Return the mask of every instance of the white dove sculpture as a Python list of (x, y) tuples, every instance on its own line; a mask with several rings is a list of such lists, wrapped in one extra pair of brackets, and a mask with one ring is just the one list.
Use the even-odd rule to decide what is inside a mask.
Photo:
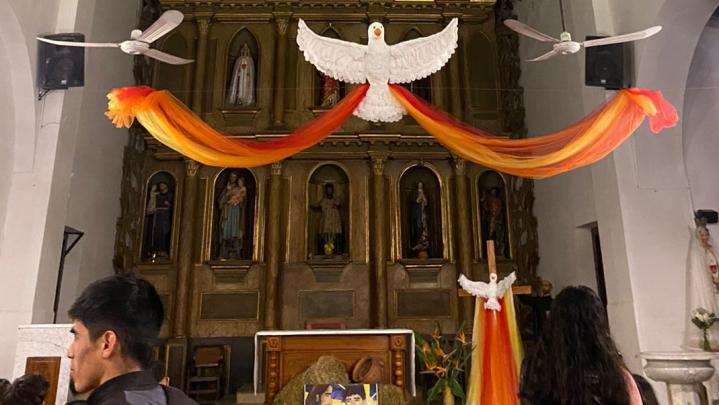
[(458, 33), (458, 21), (455, 17), (442, 31), (429, 36), (406, 41), (393, 45), (388, 45), (385, 41), (385, 30), (383, 24), (376, 22), (370, 24), (368, 30), (368, 44), (364, 45), (318, 35), (310, 29), (302, 19), (299, 20), (297, 42), (307, 61), (311, 63), (322, 73), (340, 81), (357, 84), (369, 82), (369, 88), (366, 96), (354, 112), (354, 115), (366, 120), (376, 122), (395, 122), (400, 120), (406, 112), (389, 91), (388, 83), (408, 83), (426, 77), (439, 70), (447, 63), (457, 47)]
[(512, 284), (517, 280), (514, 272), (512, 273), (497, 283), (497, 273), (490, 273), (490, 282), (488, 283), (471, 281), (462, 274), (459, 278), (458, 281), (461, 287), (473, 296), (480, 297), (487, 300), (483, 307), (487, 310), (501, 311), (501, 306), (497, 298), (503, 297), (507, 290), (512, 287)]

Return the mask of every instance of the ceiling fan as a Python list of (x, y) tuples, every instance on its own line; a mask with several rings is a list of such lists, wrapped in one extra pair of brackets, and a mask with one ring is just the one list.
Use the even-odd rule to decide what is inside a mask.
[(504, 20), (505, 25), (518, 33), (542, 42), (553, 42), (553, 49), (546, 53), (529, 61), (540, 61), (545, 60), (560, 54), (572, 54), (577, 52), (582, 48), (621, 43), (634, 41), (644, 39), (653, 36), (663, 28), (657, 25), (644, 30), (626, 34), (608, 37), (589, 40), (581, 42), (572, 41), (571, 34), (566, 30), (562, 0), (559, 0), (563, 32), (560, 35), (560, 40), (539, 31), (517, 20), (511, 19)]
[(185, 64), (193, 62), (193, 60), (181, 58), (158, 50), (150, 48), (150, 44), (177, 27), (183, 20), (183, 14), (175, 10), (167, 10), (153, 24), (144, 31), (137, 29), (132, 30), (130, 34), (130, 39), (119, 43), (99, 43), (81, 42), (61, 41), (38, 37), (38, 40), (56, 45), (64, 46), (85, 47), (96, 47), (119, 48), (124, 52), (131, 55), (137, 55), (141, 54), (169, 64), (178, 65)]

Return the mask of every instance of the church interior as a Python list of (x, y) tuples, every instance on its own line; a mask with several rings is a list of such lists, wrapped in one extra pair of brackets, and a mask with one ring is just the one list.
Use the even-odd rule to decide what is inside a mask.
[[(380, 403), (427, 404), (435, 381), (415, 347), (425, 336), (480, 336), (477, 312), (489, 306), (459, 280), (509, 280), (509, 301), (501, 300), (512, 338), (527, 354), (538, 344), (553, 297), (566, 286), (587, 285), (601, 298), (615, 342), (630, 373), (647, 376), (661, 404), (676, 404), (696, 389), (702, 404), (719, 400), (719, 379), (710, 375), (704, 381), (670, 382), (656, 367), (713, 367), (714, 352), (719, 350), (719, 331), (692, 325), (695, 308), (719, 311), (719, 261), (712, 245), (719, 207), (717, 114), (712, 113), (719, 104), (719, 1), (625, 0), (223, 0), (47, 1), (0, 0), (0, 85), (9, 91), (0, 108), (0, 319), (0, 377), (16, 377), (31, 369), (30, 358), (52, 359), (26, 341), (36, 326), (41, 340), (68, 339), (53, 328), (69, 324), (68, 307), (90, 282), (114, 274), (134, 274), (147, 280), (158, 290), (166, 315), (153, 356), (171, 383), (201, 403), (290, 404), (287, 393), (322, 355), (333, 355), (346, 367), (344, 379), (393, 386), (399, 394)], [(369, 44), (376, 21), (382, 24), (382, 37), (389, 46), (456, 33), (448, 59), (421, 78), (392, 83), (386, 97), (402, 93), (429, 106), (415, 111), (403, 102), (399, 119), (371, 121), (355, 114), (334, 126), (326, 137), (281, 158), (250, 156), (256, 164), (225, 165), (208, 161), (214, 149), (184, 154), (193, 139), (167, 141), (139, 115), (129, 129), (116, 129), (105, 115), (108, 94), (114, 88), (149, 86), (195, 120), (198, 133), (212, 129), (233, 145), (291, 147), (289, 139), (338, 112), (358, 94), (374, 95), (375, 82), (343, 80), (315, 60), (331, 57), (333, 43)], [(613, 110), (628, 88), (657, 90), (676, 110), (679, 120), (658, 133), (645, 117), (630, 119), (632, 128), (611, 150), (567, 169), (535, 173), (525, 168), (543, 144), (520, 158), (515, 170), (477, 158), (448, 141), (453, 129), (494, 134), (487, 154), (503, 155), (505, 142), (524, 145), (590, 125), (583, 119)], [(43, 47), (36, 37), (81, 32), (87, 42), (118, 42), (133, 29), (146, 30), (170, 10), (182, 16), (174, 29), (151, 44), (153, 48), (193, 63), (174, 64), (113, 49), (84, 48), (77, 66), (51, 65), (65, 52)], [(657, 26), (662, 30), (636, 42), (557, 53), (546, 60), (528, 61), (552, 50), (545, 33), (574, 44)], [(64, 352), (56, 360), (57, 404), (66, 403), (62, 395)], [(45, 86), (65, 73), (81, 83)], [(508, 20), (534, 27), (534, 37), (517, 31)], [(431, 117), (445, 117), (444, 126), (430, 133)], [(168, 127), (181, 128), (184, 120), (169, 113)], [(311, 50), (314, 43), (328, 44), (326, 52)], [(458, 381), (468, 390), (469, 374)], [(217, 141), (223, 154), (233, 148)], [(566, 140), (558, 154), (576, 143)]]

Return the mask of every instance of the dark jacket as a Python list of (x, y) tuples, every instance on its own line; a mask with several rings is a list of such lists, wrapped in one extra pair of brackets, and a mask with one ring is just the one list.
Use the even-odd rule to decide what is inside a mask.
[(116, 377), (104, 383), (94, 390), (92, 394), (87, 401), (87, 405), (197, 405), (197, 403), (189, 398), (181, 391), (175, 388), (162, 386), (157, 383), (151, 370), (133, 372)]

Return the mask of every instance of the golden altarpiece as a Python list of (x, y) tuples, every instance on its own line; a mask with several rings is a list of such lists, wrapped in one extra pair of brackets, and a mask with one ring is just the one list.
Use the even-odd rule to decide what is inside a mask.
[[(184, 370), (190, 346), (215, 341), (233, 347), (232, 386), (249, 381), (252, 335), (262, 329), (306, 329), (318, 325), (342, 328), (411, 328), (428, 334), (436, 320), (449, 333), (472, 314), (472, 299), (459, 297), (456, 283), (459, 273), (486, 280), (485, 239), (495, 239), (500, 273), (518, 272), (520, 281), (532, 284), (538, 259), (532, 182), (486, 169), (451, 155), (409, 117), (392, 124), (372, 124), (353, 117), (326, 141), (298, 155), (266, 167), (231, 169), (201, 166), (160, 145), (139, 127), (133, 127), (125, 155), (121, 217), (118, 223), (115, 264), (118, 272), (134, 271), (151, 281), (162, 295), (168, 318), (162, 334), (167, 338), (170, 369)], [(320, 74), (301, 54), (296, 43), (297, 21), (302, 18), (319, 34), (365, 44), (370, 21), (384, 22), (388, 44), (438, 32), (454, 17), (460, 18), (458, 49), (446, 67), (429, 78), (408, 85), (408, 89), (465, 122), (510, 137), (524, 137), (524, 115), (516, 37), (499, 22), (513, 14), (511, 1), (337, 1), (145, 0), (140, 24), (145, 26), (166, 8), (182, 10), (186, 20), (157, 46), (167, 52), (196, 60), (185, 66), (158, 65), (139, 57), (134, 70), (138, 82), (169, 90), (212, 126), (238, 138), (265, 140), (285, 135), (333, 106), (350, 88)]]

